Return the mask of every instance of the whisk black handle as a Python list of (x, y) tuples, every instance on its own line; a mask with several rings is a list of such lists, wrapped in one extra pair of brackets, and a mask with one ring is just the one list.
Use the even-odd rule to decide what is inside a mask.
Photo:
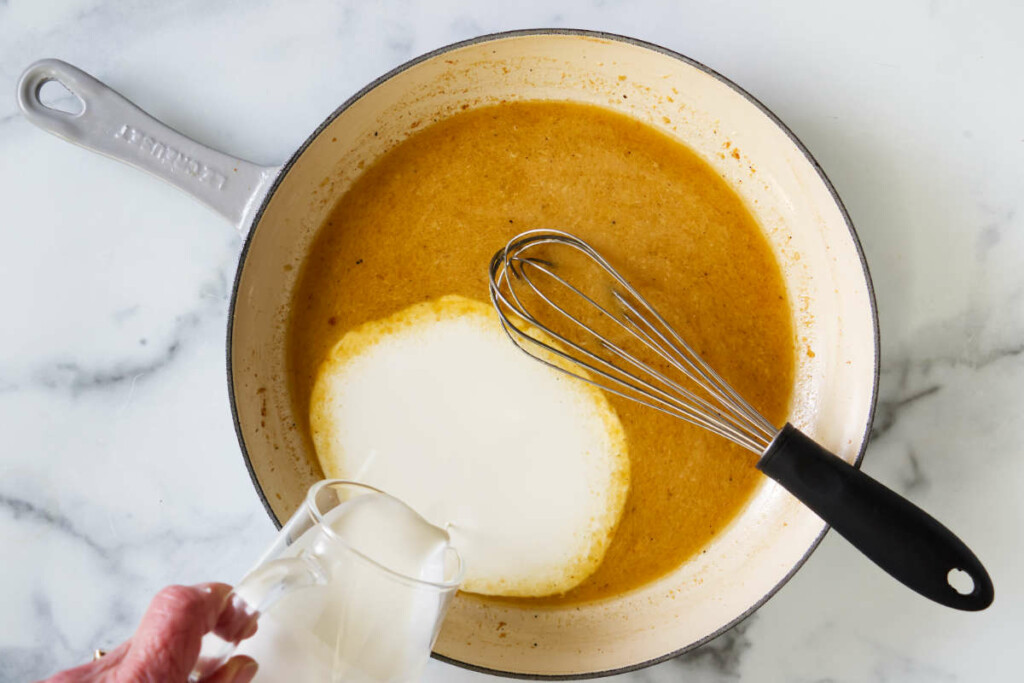
[[(985, 609), (993, 602), (994, 588), (986, 570), (971, 550), (954, 534), (932, 517), (909, 501), (828, 451), (790, 424), (786, 424), (757, 463), (760, 470), (783, 486), (880, 567), (910, 588), (938, 603), (957, 609), (973, 611)], [(973, 582), (973, 589), (966, 593), (960, 592), (950, 584), (950, 572), (955, 569), (966, 572)]]

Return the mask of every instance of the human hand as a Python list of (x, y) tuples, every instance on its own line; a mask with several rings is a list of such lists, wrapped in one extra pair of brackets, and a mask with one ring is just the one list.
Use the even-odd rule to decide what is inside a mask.
[[(44, 683), (186, 683), (198, 659), (203, 635), (212, 630), (227, 640), (238, 640), (250, 637), (257, 631), (255, 617), (224, 602), (232, 587), (219, 582), (194, 586), (170, 586), (163, 589), (152, 600), (135, 634), (125, 643), (93, 662), (55, 674)], [(256, 662), (247, 656), (235, 656), (204, 679), (202, 683), (249, 683), (257, 672)]]

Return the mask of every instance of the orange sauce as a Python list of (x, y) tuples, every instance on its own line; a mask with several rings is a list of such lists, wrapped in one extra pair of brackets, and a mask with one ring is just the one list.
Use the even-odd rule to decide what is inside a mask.
[[(288, 348), (295, 414), (309, 415), (309, 397), (320, 361), (346, 331), (421, 301), (453, 293), (487, 302), (487, 265), (492, 255), (517, 233), (534, 228), (562, 229), (575, 233), (601, 250), (740, 393), (776, 425), (784, 420), (793, 385), (795, 350), (790, 307), (779, 267), (762, 232), (740, 198), (714, 170), (686, 146), (635, 120), (598, 107), (558, 102), (520, 102), (469, 110), (429, 126), (390, 150), (365, 171), (334, 208), (302, 269), (289, 323)], [(610, 396), (626, 431), (631, 463), (631, 487), (625, 511), (602, 565), (586, 581), (565, 595), (531, 600), (541, 604), (582, 602), (622, 593), (664, 575), (699, 551), (738, 514), (762, 476), (753, 468), (757, 457), (716, 436), (647, 408)]]

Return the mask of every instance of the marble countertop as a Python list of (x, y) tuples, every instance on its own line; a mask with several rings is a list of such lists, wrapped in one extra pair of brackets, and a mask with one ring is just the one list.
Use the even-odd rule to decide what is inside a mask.
[[(504, 29), (544, 26), (602, 29), (650, 40), (689, 55), (737, 81), (777, 113), (810, 148), (836, 186), (859, 230), (877, 291), (883, 346), (881, 400), (864, 469), (936, 514), (969, 542), (988, 567), (996, 586), (996, 604), (983, 614), (957, 613), (934, 605), (900, 587), (831, 533), (798, 575), (762, 609), (729, 633), (687, 656), (619, 678), (625, 681), (1018, 681), (1015, 650), (1024, 635), (1022, 569), (1024, 456), (1024, 90), (1019, 86), (1024, 8), (1018, 3), (879, 2), (693, 3), (596, 0), (581, 3), (357, 2), (63, 1), (0, 1), (0, 432), (0, 681), (27, 681), (84, 661), (95, 647), (109, 647), (128, 636), (153, 592), (167, 583), (237, 579), (275, 532), (250, 485), (233, 432), (225, 386), (224, 345), (227, 300), (241, 239), (221, 218), (159, 181), (43, 134), (21, 118), (12, 93), (20, 70), (39, 57), (59, 57), (86, 69), (184, 133), (257, 163), (280, 163), (335, 106), (371, 79), (413, 56), (456, 40)], [(474, 681), (485, 677), (432, 661), (426, 681)]]

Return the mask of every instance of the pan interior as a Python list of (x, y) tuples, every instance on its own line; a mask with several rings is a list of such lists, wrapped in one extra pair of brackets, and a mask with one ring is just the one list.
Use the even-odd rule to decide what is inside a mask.
[[(625, 41), (590, 36), (543, 33), (500, 37), (443, 51), (384, 79), (334, 116), (293, 160), (257, 221), (237, 284), (230, 353), (232, 389), (240, 432), (255, 480), (276, 519), (286, 519), (321, 472), (303, 440), (288, 392), (285, 344), (289, 304), (303, 260), (333, 204), (368, 164), (421, 127), (468, 108), (519, 100), (565, 100), (599, 105), (624, 113), (677, 138), (699, 154), (738, 192), (761, 226), (782, 268), (791, 300), (797, 339), (814, 353), (797, 355), (795, 396), (788, 419), (852, 463), (860, 453), (874, 397), (875, 332), (871, 298), (859, 253), (841, 209), (816, 169), (783, 129), (746, 97), (715, 76), (680, 58)], [(627, 595), (579, 606), (540, 609), (485, 603), (463, 595), (455, 601), (435, 649), (438, 654), (465, 664), (501, 672), (531, 675), (575, 675), (615, 670), (649, 662), (706, 639), (753, 609), (799, 564), (824, 529), (820, 520), (775, 485), (764, 483), (742, 513), (702, 553), (672, 573)]]

